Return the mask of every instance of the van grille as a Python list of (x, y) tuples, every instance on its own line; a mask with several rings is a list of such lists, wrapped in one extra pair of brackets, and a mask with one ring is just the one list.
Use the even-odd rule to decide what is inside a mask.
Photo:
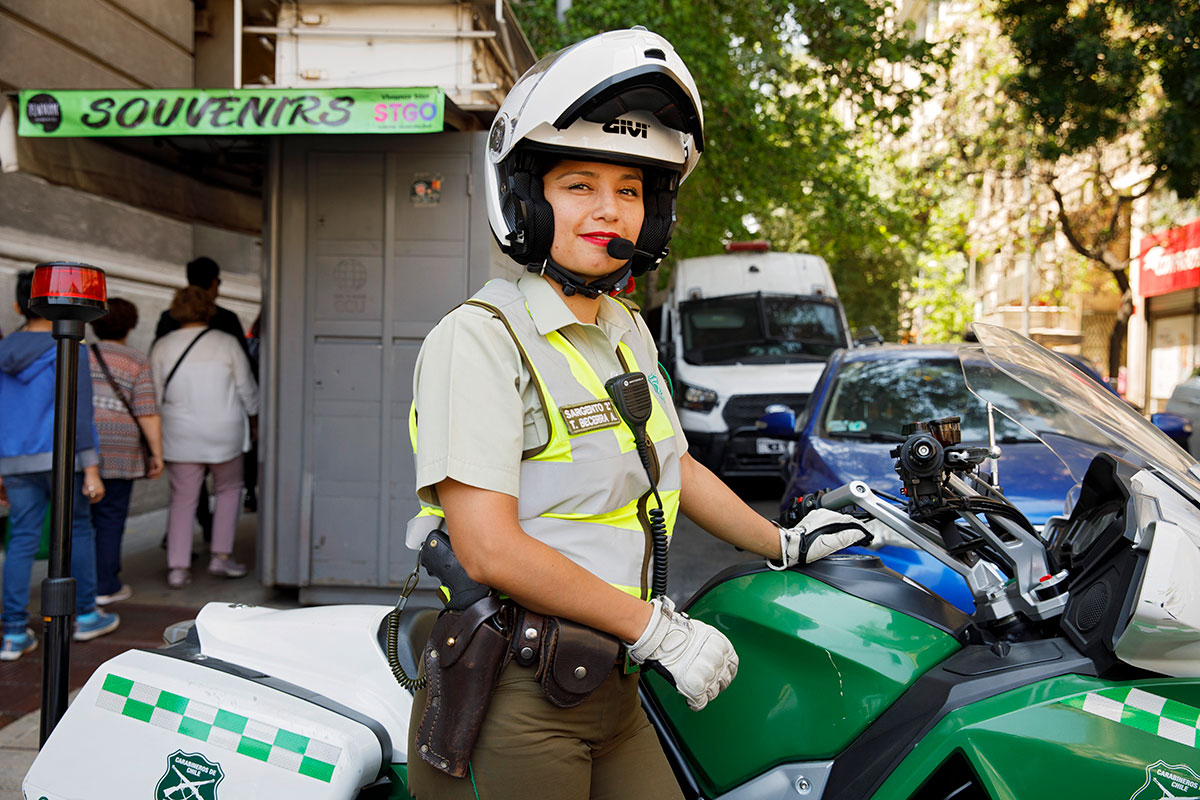
[(778, 404), (789, 406), (799, 417), (809, 400), (809, 394), (779, 394), (777, 395), (743, 395), (730, 397), (723, 410), (723, 417), (730, 431), (743, 427), (753, 427), (756, 421), (763, 415), (768, 406)]

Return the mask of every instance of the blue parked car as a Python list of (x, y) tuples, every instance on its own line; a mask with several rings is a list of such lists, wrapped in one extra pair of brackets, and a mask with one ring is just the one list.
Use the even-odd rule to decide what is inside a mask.
[[(795, 498), (818, 490), (834, 488), (859, 479), (876, 491), (899, 497), (902, 488), (890, 453), (904, 438), (900, 433), (904, 423), (959, 415), (964, 444), (988, 443), (987, 407), (966, 387), (956, 345), (885, 345), (834, 352), (796, 424), (797, 439), (785, 466), (786, 489), (780, 505), (784, 509)], [(1075, 483), (1065, 465), (1042, 443), (998, 412), (995, 417), (997, 443), (1002, 451), (997, 468), (1004, 493), (1037, 527), (1049, 517), (1063, 513), (1065, 498)], [(922, 551), (887, 545), (874, 552), (889, 566), (933, 590), (964, 610), (973, 611), (973, 602), (963, 580)]]

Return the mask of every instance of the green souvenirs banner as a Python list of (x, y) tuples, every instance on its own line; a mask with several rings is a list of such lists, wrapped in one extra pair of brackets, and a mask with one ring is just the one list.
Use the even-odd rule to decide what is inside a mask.
[(444, 93), (438, 88), (384, 88), (380, 89), (234, 89), (20, 91), (19, 135), (30, 137), (112, 137), (206, 135), (426, 133), (443, 131)]

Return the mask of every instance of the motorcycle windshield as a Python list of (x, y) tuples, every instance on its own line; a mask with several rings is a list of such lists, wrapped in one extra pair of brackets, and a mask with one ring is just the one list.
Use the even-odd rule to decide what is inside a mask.
[(976, 323), (972, 326), (980, 346), (963, 348), (960, 353), (965, 379), (971, 391), (1041, 439), (1065, 463), (1078, 484), (1092, 460), (1099, 452), (1108, 452), (1141, 468), (1152, 468), (1171, 477), (1177, 485), (1200, 500), (1200, 480), (1195, 459), (1114, 394), (1103, 388), (1092, 378), (1043, 347), (1016, 332), (998, 326)]

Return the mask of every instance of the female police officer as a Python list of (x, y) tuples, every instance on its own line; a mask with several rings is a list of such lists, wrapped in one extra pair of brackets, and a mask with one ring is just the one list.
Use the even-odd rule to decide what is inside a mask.
[[(652, 513), (661, 505), (660, 533), (669, 531), (679, 510), (709, 532), (735, 545), (789, 565), (821, 557), (864, 537), (858, 526), (782, 530), (746, 506), (714, 475), (690, 457), (658, 365), (652, 337), (635, 310), (609, 296), (662, 261), (673, 228), (676, 189), (695, 166), (703, 146), (703, 116), (697, 89), (685, 65), (666, 39), (640, 28), (600, 34), (541, 60), (509, 92), (490, 130), (487, 193), (490, 223), (501, 249), (529, 271), (517, 283), (495, 280), (441, 321), (425, 340), (415, 371), (413, 420), (418, 492), (425, 511), (410, 524), (409, 545), (416, 546), (435, 525), (444, 525), (457, 558), (471, 578), (505, 595), (519, 612), (512, 659), (499, 676), (464, 778), (451, 777), (445, 761), (421, 744), (417, 729), (436, 723), (437, 705), (418, 692), (410, 735), (410, 789), (420, 799), (463, 797), (679, 797), (670, 769), (637, 699), (636, 676), (610, 658), (590, 675), (586, 700), (549, 683), (554, 654), (530, 655), (561, 621), (579, 623), (600, 640), (620, 639), (633, 662), (653, 661), (669, 672), (693, 709), (699, 710), (734, 678), (738, 659), (728, 639), (713, 627), (675, 611), (668, 597), (651, 597)], [(624, 373), (650, 387), (641, 458), (635, 433), (606, 393), (605, 382)], [(437, 702), (454, 703), (449, 686)]]

